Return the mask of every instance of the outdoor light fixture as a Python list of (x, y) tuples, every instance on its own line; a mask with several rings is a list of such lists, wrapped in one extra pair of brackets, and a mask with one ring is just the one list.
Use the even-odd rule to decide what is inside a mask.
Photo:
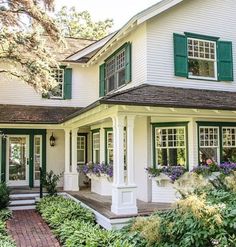
[(55, 136), (54, 138), (53, 133), (52, 131), (52, 136), (51, 134), (49, 141), (50, 139), (50, 146), (53, 147), (55, 146)]
[(3, 137), (1, 138), (6, 139), (7, 137), (7, 135), (2, 131), (0, 131), (0, 137)]

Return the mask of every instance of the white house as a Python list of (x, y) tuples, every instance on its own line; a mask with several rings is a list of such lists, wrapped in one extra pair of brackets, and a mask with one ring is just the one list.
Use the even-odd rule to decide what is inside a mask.
[[(84, 175), (78, 172), (77, 167), (89, 161), (113, 163), (113, 182), (110, 186), (112, 193), (111, 211), (118, 215), (137, 213), (137, 199), (146, 202), (152, 202), (152, 185), (145, 171), (147, 167), (159, 165), (181, 165), (191, 170), (195, 166), (209, 158), (217, 162), (230, 161), (236, 162), (236, 83), (234, 79), (236, 64), (232, 62), (236, 57), (236, 35), (235, 31), (236, 19), (236, 8), (234, 0), (163, 0), (135, 16), (117, 32), (97, 42), (73, 40), (80, 48), (61, 59), (62, 69), (53, 72), (59, 83), (58, 87), (45, 98), (38, 94), (30, 87), (19, 81), (0, 78), (0, 129), (8, 138), (1, 137), (1, 180), (15, 187), (26, 186), (33, 187), (39, 185), (39, 167), (42, 166), (44, 170), (52, 170), (56, 173), (64, 172), (64, 177), (60, 182), (66, 191), (77, 191), (83, 186)], [(50, 146), (49, 138), (55, 136), (55, 146)]]

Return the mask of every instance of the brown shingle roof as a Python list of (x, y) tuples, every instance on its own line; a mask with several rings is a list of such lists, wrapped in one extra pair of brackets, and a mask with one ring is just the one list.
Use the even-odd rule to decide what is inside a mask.
[[(55, 46), (52, 42), (48, 42), (47, 40), (46, 45), (51, 49), (52, 54), (55, 56), (58, 61), (63, 61), (69, 56), (74, 53), (79, 51), (86, 47), (95, 42), (95, 41), (87, 39), (73, 38), (65, 38), (65, 40), (67, 47), (65, 48), (59, 48)], [(47, 39), (47, 37), (45, 38)]]
[(106, 96), (100, 100), (100, 103), (112, 104), (133, 105), (151, 106), (168, 107), (185, 108), (204, 109), (227, 110), (236, 110), (236, 92), (218, 91), (212, 90), (196, 89), (192, 89), (172, 87), (157, 86), (145, 84), (140, 86)]
[(57, 124), (63, 122), (65, 118), (67, 118), (72, 114), (82, 108), (74, 107), (62, 107), (36, 106), (14, 105), (0, 105), (0, 123), (21, 123), (44, 124)]

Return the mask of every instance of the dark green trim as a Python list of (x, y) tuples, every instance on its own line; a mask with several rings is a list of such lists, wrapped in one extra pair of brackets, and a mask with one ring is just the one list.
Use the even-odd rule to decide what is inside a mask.
[(198, 137), (197, 136), (198, 144), (198, 162), (200, 165), (200, 140), (199, 131), (199, 127), (218, 127), (219, 129), (219, 140), (220, 162), (223, 162), (223, 142), (222, 131), (223, 127), (236, 127), (236, 122), (218, 122), (200, 121), (196, 121), (197, 125), (197, 129)]
[(218, 37), (205, 35), (199, 34), (189, 32), (185, 32), (183, 33), (187, 36), (185, 37), (192, 38), (206, 40), (214, 41), (218, 41), (220, 38)]
[(2, 151), (1, 156), (1, 182), (5, 182), (6, 180), (6, 164), (5, 166), (6, 162), (6, 139), (4, 138), (2, 138), (1, 149), (1, 153)]
[[(29, 137), (29, 187), (34, 187), (34, 136), (37, 135), (41, 135), (42, 137), (42, 168), (45, 175), (46, 169), (46, 130), (44, 129), (9, 129), (5, 128), (7, 129), (0, 129), (4, 134), (9, 135), (28, 135)], [(6, 140), (2, 138), (2, 142), (1, 169), (1, 181), (6, 181)]]
[(126, 49), (126, 48), (128, 44), (128, 42), (125, 43), (121, 46), (108, 57), (104, 60), (105, 63), (110, 60), (110, 59), (118, 54), (122, 49)]
[(107, 152), (107, 132), (108, 132), (112, 131), (113, 133), (113, 128), (104, 128), (105, 132), (105, 164), (107, 164), (107, 157), (108, 159)]
[(153, 167), (156, 168), (156, 158), (155, 141), (155, 129), (159, 127), (159, 128), (172, 127), (184, 127), (185, 129), (185, 133), (186, 151), (186, 169), (189, 169), (189, 155), (188, 138), (188, 121), (184, 122), (175, 122), (157, 123), (151, 123), (152, 127), (152, 131), (153, 149)]

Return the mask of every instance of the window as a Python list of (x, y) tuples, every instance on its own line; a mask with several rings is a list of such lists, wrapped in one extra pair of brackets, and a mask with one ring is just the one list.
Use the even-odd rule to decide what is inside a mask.
[(216, 79), (217, 72), (216, 53), (216, 42), (204, 40), (188, 38), (188, 74), (190, 78), (197, 78)]
[(207, 159), (210, 159), (218, 163), (219, 161), (219, 128), (217, 127), (200, 127), (199, 130), (199, 148), (200, 162), (201, 164), (205, 164)]
[(40, 180), (40, 167), (42, 167), (42, 136), (34, 136), (34, 180)]
[(66, 99), (71, 99), (72, 97), (72, 68), (68, 68), (64, 66), (64, 67), (52, 69), (51, 74), (53, 76), (57, 83), (57, 85), (47, 93), (42, 95), (43, 98), (59, 100)]
[(186, 158), (186, 127), (182, 126), (176, 127), (155, 127), (154, 125), (154, 130), (155, 137), (154, 135), (155, 143), (155, 164), (153, 165), (173, 166), (180, 165), (185, 166), (187, 165)]
[(223, 41), (216, 37), (209, 36), (190, 33), (185, 33), (185, 35), (179, 34), (174, 34), (174, 62), (175, 76), (190, 78), (210, 80), (229, 81), (233, 81), (233, 61), (232, 42), (228, 41)]
[(99, 163), (100, 161), (100, 133), (98, 132), (94, 133), (93, 133), (92, 139), (93, 151), (93, 162), (95, 163)]
[(223, 127), (222, 130), (223, 149), (223, 161), (236, 162), (236, 127)]
[(108, 58), (104, 61), (106, 62), (100, 66), (99, 73), (99, 93), (100, 97), (119, 88), (127, 83), (131, 81), (131, 45), (130, 43), (126, 43), (121, 47), (114, 53)]
[(77, 140), (77, 164), (85, 164), (86, 162), (86, 136), (78, 135)]
[[(207, 159), (210, 159), (214, 161), (219, 164), (221, 162), (236, 162), (236, 128), (235, 124), (229, 123), (214, 123), (202, 122), (198, 122), (199, 127), (199, 158), (200, 164), (205, 164)], [(207, 126), (207, 124), (210, 125), (211, 126)]]
[[(113, 131), (108, 129), (106, 131), (106, 160), (107, 164), (113, 164), (113, 157), (114, 159), (113, 152)], [(126, 131), (124, 131), (124, 164), (126, 164), (126, 156), (127, 158), (126, 151), (127, 149), (126, 148), (127, 144), (126, 146), (127, 139), (126, 141)]]
[(63, 98), (64, 79), (64, 69), (53, 69), (51, 72), (52, 77), (54, 77), (54, 78), (58, 84), (50, 91), (50, 98), (56, 98), (60, 99)]

